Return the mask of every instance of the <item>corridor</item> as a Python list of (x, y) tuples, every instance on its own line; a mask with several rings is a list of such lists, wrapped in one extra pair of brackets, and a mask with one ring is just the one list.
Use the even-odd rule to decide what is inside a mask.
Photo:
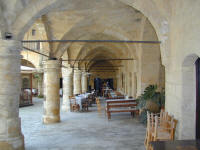
[(144, 150), (144, 143), (143, 145), (145, 134), (145, 127), (141, 124), (135, 118), (131, 118), (130, 114), (116, 114), (112, 115), (112, 120), (108, 121), (103, 111), (101, 117), (98, 113), (95, 106), (89, 108), (90, 112), (75, 113), (65, 112), (61, 112), (61, 122), (56, 124), (44, 125), (42, 124), (42, 120), (43, 108), (42, 99), (36, 98), (33, 100), (34, 104), (33, 106), (20, 108), (20, 115), (22, 122), (22, 131), (24, 135), (25, 139), (25, 146), (26, 150), (90, 150)]

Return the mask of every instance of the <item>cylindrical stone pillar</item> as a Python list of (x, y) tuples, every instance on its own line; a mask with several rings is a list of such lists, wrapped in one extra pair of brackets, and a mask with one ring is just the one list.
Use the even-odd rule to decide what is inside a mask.
[(41, 73), (39, 74), (38, 83), (38, 96), (43, 96), (44, 95), (43, 92), (43, 74)]
[(74, 83), (74, 90), (73, 88), (74, 92), (73, 90), (74, 95), (79, 94), (81, 94), (81, 71), (79, 70), (74, 70), (74, 81), (73, 79)]
[(137, 88), (137, 77), (135, 72), (133, 75), (133, 97), (136, 98)]
[(45, 94), (44, 101), (44, 108), (43, 123), (48, 124), (59, 122), (60, 122), (60, 98), (59, 94), (60, 82), (60, 61), (56, 60), (48, 60), (44, 62), (44, 96)]
[(62, 68), (63, 85), (63, 101), (62, 110), (68, 112), (70, 111), (70, 103), (69, 96), (72, 96), (73, 94), (73, 69), (71, 68)]
[(82, 80), (81, 78), (82, 84), (82, 93), (86, 93), (87, 91), (87, 72), (82, 72)]
[(0, 149), (7, 150), (11, 150), (9, 149), (16, 150), (24, 150), (24, 138), (21, 132), (21, 120), (19, 117), (19, 100), (21, 88), (21, 84), (20, 80), (21, 76), (20, 70), (21, 60), (20, 52), (21, 48), (21, 42), (12, 40), (0, 40), (0, 86), (1, 84), (0, 93)]
[(133, 73), (129, 72), (128, 85), (128, 97), (132, 97), (133, 86), (132, 85), (132, 74)]

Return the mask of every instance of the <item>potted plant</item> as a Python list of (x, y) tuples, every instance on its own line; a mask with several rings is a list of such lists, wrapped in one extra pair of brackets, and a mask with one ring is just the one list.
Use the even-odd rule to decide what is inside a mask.
[(160, 109), (164, 107), (165, 101), (165, 93), (163, 88), (161, 91), (158, 91), (158, 89), (157, 85), (148, 85), (150, 86), (146, 87), (143, 94), (137, 98), (138, 105), (137, 107), (140, 111), (140, 120), (142, 123), (146, 123), (146, 112), (149, 111), (155, 113), (161, 112), (160, 111)]

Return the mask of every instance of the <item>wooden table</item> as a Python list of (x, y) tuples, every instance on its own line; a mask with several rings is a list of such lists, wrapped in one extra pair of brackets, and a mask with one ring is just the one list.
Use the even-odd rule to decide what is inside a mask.
[(153, 150), (200, 150), (200, 140), (177, 140), (173, 141), (162, 141), (150, 142), (151, 147), (152, 145)]
[(111, 120), (111, 113), (129, 112), (131, 112), (132, 115), (134, 115), (134, 112), (138, 112), (138, 110), (136, 108), (137, 104), (135, 99), (113, 99), (111, 100), (106, 100), (106, 112), (109, 120), (110, 118)]

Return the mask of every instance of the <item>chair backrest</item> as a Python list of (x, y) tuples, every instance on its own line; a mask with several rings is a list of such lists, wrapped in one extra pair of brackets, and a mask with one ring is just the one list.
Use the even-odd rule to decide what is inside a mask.
[[(154, 140), (157, 140), (157, 136), (158, 132), (167, 132), (171, 135), (170, 136), (169, 140), (174, 140), (176, 127), (178, 122), (173, 116), (168, 115), (168, 113), (163, 110), (161, 110), (160, 115), (147, 112), (147, 130), (154, 132), (154, 136), (155, 136)], [(159, 130), (157, 129), (160, 128)], [(160, 130), (161, 129), (163, 130)]]
[(75, 97), (73, 96), (69, 96), (69, 99), (75, 99)]
[(155, 121), (154, 114), (152, 112), (150, 115), (151, 126), (152, 128), (153, 129), (155, 125)]
[(154, 120), (155, 119), (154, 134), (156, 138), (157, 137), (158, 129), (158, 116), (155, 116)]
[(151, 113), (150, 115), (149, 111), (147, 111), (147, 131), (150, 132), (151, 130), (151, 124), (152, 126), (151, 117)]
[(179, 120), (177, 120), (172, 117), (171, 120), (171, 129), (172, 127), (171, 132), (171, 139), (174, 140), (175, 136), (175, 132), (178, 121)]
[(96, 98), (96, 102), (98, 111), (101, 112), (101, 104), (99, 98)]
[(99, 98), (96, 98), (96, 104), (99, 105), (100, 103), (100, 102)]

